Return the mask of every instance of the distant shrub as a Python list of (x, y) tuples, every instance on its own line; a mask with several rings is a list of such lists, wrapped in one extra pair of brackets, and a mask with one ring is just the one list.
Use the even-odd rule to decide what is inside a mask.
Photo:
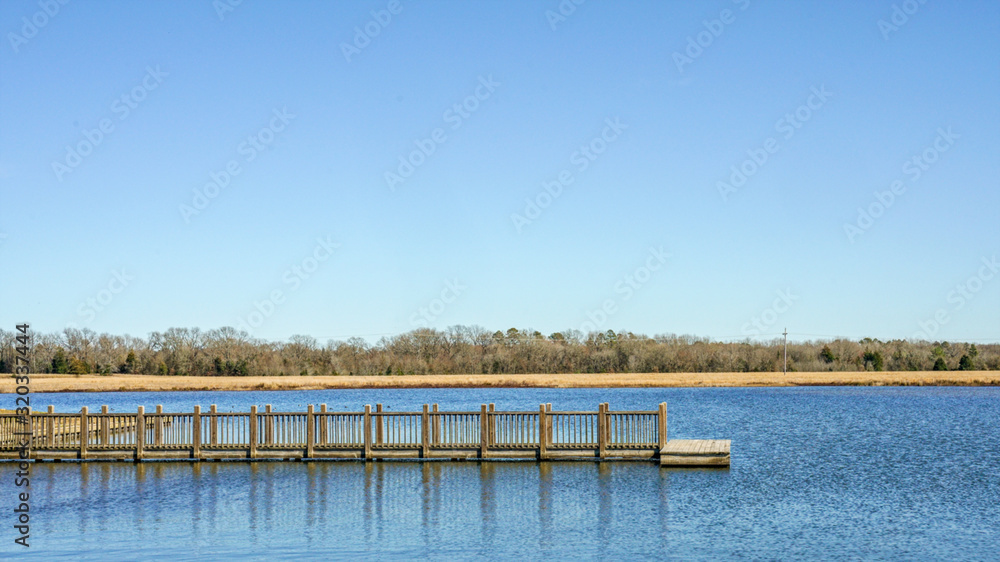
[(968, 355), (964, 355), (960, 358), (959, 365), (959, 370), (967, 371), (970, 370), (975, 370), (974, 362), (972, 358)]
[(64, 351), (60, 348), (55, 353), (51, 362), (52, 368), (52, 372), (62, 374), (69, 373), (70, 365), (67, 357)]
[(882, 371), (884, 366), (884, 359), (882, 355), (879, 351), (873, 351), (869, 350), (864, 353), (863, 358), (866, 370), (869, 364), (871, 364), (874, 371)]
[(824, 345), (819, 355), (822, 360), (828, 364), (833, 362), (837, 360), (837, 358), (832, 351), (828, 345)]

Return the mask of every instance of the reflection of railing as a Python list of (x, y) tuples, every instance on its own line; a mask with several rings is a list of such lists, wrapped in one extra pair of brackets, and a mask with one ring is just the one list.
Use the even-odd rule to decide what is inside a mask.
[(528, 458), (548, 459), (653, 458), (667, 441), (665, 402), (655, 411), (610, 411), (606, 403), (599, 405), (598, 411), (553, 411), (550, 404), (542, 404), (537, 411), (496, 411), (494, 405), (482, 405), (479, 411), (444, 412), (425, 404), (421, 412), (389, 412), (379, 403), (374, 410), (366, 405), (363, 412), (331, 412), (322, 404), (317, 412), (311, 404), (305, 412), (275, 412), (269, 404), (260, 412), (254, 405), (248, 413), (219, 413), (214, 405), (205, 413), (196, 405), (192, 413), (164, 413), (161, 405), (149, 414), (140, 406), (136, 413), (109, 413), (105, 405), (98, 414), (90, 414), (85, 406), (79, 414), (40, 412), (24, 416), (0, 412), (0, 459), (15, 459), (23, 448), (30, 450), (30, 458), (129, 459), (187, 459), (360, 458), (472, 458), (495, 459)]

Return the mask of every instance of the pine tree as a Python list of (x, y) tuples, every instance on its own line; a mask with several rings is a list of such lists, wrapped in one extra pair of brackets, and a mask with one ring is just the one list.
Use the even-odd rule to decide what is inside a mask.
[(959, 365), (959, 370), (967, 371), (975, 369), (973, 361), (969, 355), (964, 355), (960, 358)]
[(65, 374), (70, 372), (70, 366), (69, 361), (66, 356), (65, 352), (60, 347), (56, 352), (52, 360), (52, 370), (54, 373)]

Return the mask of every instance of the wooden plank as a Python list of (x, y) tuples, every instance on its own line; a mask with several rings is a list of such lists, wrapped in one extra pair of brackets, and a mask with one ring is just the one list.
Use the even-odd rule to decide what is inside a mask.
[(480, 457), (485, 459), (488, 455), (489, 437), (489, 418), (488, 407), (485, 403), (481, 405), (480, 420)]
[(662, 450), (665, 446), (667, 442), (667, 404), (663, 402), (659, 404), (658, 413), (658, 450)]
[[(432, 422), (430, 438), (430, 443), (436, 446), (440, 445), (442, 433), (441, 417), (435, 414), (432, 419)], [(431, 411), (436, 414), (440, 411), (437, 403), (433, 403)]]
[(660, 466), (697, 467), (708, 467), (717, 466), (722, 467), (730, 465), (730, 457), (727, 455), (707, 455), (703, 456), (693, 455), (668, 455), (660, 457)]
[(249, 424), (249, 446), (248, 457), (251, 459), (255, 459), (257, 455), (258, 425), (257, 406), (253, 405), (250, 409)]
[[(492, 446), (495, 442), (496, 438), (495, 424), (495, 420), (493, 415), (488, 416), (488, 445)], [(492, 414), (495, 412), (495, 404), (490, 402), (488, 409), (489, 413)]]
[[(422, 408), (421, 417), (421, 457), (427, 457), (429, 453), (431, 437), (430, 432), (430, 424), (429, 405), (425, 403)], [(440, 433), (436, 433), (436, 439), (440, 439)], [(435, 420), (438, 420), (438, 416), (435, 416)]]
[(597, 430), (599, 457), (603, 459), (606, 457), (607, 439), (606, 427), (607, 405), (603, 403), (599, 404), (598, 417), (598, 425)]
[[(54, 426), (54, 420), (52, 416), (49, 416), (46, 421), (46, 442), (49, 447), (54, 446), (54, 435), (55, 431)], [(54, 414), (54, 408), (51, 404), (47, 409), (48, 414)]]
[(314, 406), (310, 403), (307, 408), (306, 429), (306, 457), (310, 458), (314, 457), (315, 431), (315, 423)]
[(730, 444), (730, 440), (669, 440), (663, 450), (668, 453), (673, 454), (725, 454), (729, 452)]
[(372, 428), (371, 423), (371, 405), (365, 405), (363, 422), (364, 442), (364, 458), (367, 462), (371, 459), (372, 449), (372, 439), (371, 432)]
[(201, 418), (200, 405), (194, 406), (194, 411), (192, 419), (192, 458), (196, 459), (200, 459), (201, 431)]
[(99, 419), (99, 444), (103, 446), (108, 445), (109, 435), (109, 421), (107, 415), (109, 412), (107, 405), (101, 405), (101, 416)]
[(274, 419), (272, 413), (272, 404), (265, 404), (265, 414), (264, 420), (265, 428), (265, 432), (264, 444), (269, 446), (274, 444)]
[(88, 416), (88, 410), (87, 406), (83, 406), (81, 410), (80, 419), (80, 459), (82, 460), (87, 458), (88, 440), (89, 435)]
[(143, 406), (138, 406), (136, 420), (136, 440), (135, 438), (136, 448), (135, 459), (137, 462), (142, 461), (143, 457), (146, 425), (145, 421), (144, 408)]
[(325, 415), (327, 411), (327, 406), (325, 403), (320, 405), (320, 411), (322, 415), (320, 419), (321, 419), (321, 423), (319, 425), (319, 442), (322, 444), (327, 444), (328, 440), (327, 429), (328, 417)]
[(539, 451), (539, 459), (544, 461), (547, 457), (546, 450), (547, 434), (548, 436), (547, 425), (547, 412), (545, 404), (541, 404), (539, 408), (538, 427)]
[(210, 445), (218, 445), (218, 428), (217, 407), (215, 404), (211, 404), (210, 407), (211, 418), (210, 437)]
[(162, 445), (162, 441), (163, 425), (162, 417), (159, 415), (163, 413), (162, 405), (157, 405), (156, 408), (156, 420), (154, 426), (154, 445), (158, 446)]
[(730, 462), (730, 440), (670, 440), (660, 451), (660, 460), (661, 466), (728, 466)]

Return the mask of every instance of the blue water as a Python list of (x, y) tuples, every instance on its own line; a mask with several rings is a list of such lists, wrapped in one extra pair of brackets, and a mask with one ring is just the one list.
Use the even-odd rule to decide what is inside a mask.
[(0, 464), (0, 526), (4, 530), (0, 555), (52, 558), (343, 558), (367, 555), (380, 559), (643, 558), (997, 559), (1000, 552), (1000, 388), (925, 388), (822, 387), (816, 388), (686, 389), (535, 389), (122, 393), (33, 395), (33, 404), (54, 405), (61, 413), (108, 404), (113, 411), (132, 411), (142, 403), (148, 412), (161, 403), (166, 411), (190, 411), (194, 404), (238, 411), (270, 403), (277, 410), (303, 411), (307, 403), (325, 403), (333, 410), (357, 410), (380, 401), (389, 410), (418, 410), (423, 402), (437, 402), (443, 410), (474, 409), (491, 400), (500, 409), (537, 409), (539, 403), (551, 402), (556, 410), (596, 410), (598, 402), (610, 402), (612, 409), (653, 409), (660, 401), (668, 402), (670, 438), (732, 438), (732, 466), (728, 469), (663, 469), (645, 462), (479, 462), (157, 463), (42, 463), (32, 467), (31, 548), (13, 545), (14, 465)]

